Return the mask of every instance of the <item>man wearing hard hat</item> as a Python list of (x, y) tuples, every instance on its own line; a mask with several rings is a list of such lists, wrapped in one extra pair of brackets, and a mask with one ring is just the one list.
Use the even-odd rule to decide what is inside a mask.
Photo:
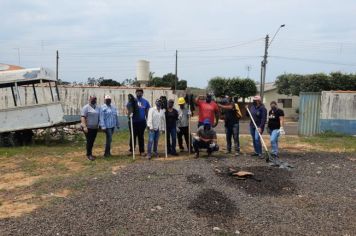
[(191, 142), (189, 142), (190, 135), (189, 132), (189, 120), (191, 113), (191, 112), (186, 106), (186, 102), (183, 96), (178, 99), (179, 110), (178, 108), (178, 113), (177, 132), (178, 142), (180, 150), (182, 153), (184, 150), (183, 141), (183, 137), (184, 137), (187, 148), (189, 150), (189, 146)]

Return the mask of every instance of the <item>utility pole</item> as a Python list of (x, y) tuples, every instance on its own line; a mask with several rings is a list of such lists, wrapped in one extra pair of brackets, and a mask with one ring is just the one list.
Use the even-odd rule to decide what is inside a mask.
[(248, 65), (246, 66), (247, 74), (247, 78), (249, 78), (251, 67), (252, 66)]
[(261, 75), (260, 94), (262, 102), (263, 102), (264, 93), (264, 89), (266, 76), (266, 68), (268, 61), (267, 62), (268, 55), (269, 39), (269, 35), (267, 34), (265, 38), (265, 50), (263, 60), (261, 63)]
[(176, 50), (175, 59), (175, 92), (177, 89), (178, 75), (178, 50)]
[(59, 58), (59, 53), (57, 49), (56, 54), (56, 79), (58, 82), (58, 72)]
[(59, 53), (57, 49), (56, 54), (56, 79), (57, 81), (55, 83), (56, 90), (58, 101), (60, 101), (59, 91), (58, 86), (59, 80), (58, 76), (59, 64)]

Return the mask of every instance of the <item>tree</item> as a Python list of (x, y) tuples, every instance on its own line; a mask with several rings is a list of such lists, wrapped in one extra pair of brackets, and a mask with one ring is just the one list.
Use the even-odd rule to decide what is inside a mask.
[(177, 81), (177, 90), (185, 90), (187, 87), (187, 81), (185, 80), (179, 80), (176, 76), (175, 74), (169, 73), (162, 76), (164, 77), (153, 77), (154, 72), (150, 74), (150, 79), (148, 85), (150, 87), (168, 87), (172, 89), (172, 90), (175, 89), (176, 83), (175, 85), (175, 81)]
[(87, 82), (87, 84), (93, 86), (97, 84), (97, 79), (96, 81), (95, 77), (88, 77)]
[(131, 79), (128, 78), (124, 80), (121, 84), (123, 86), (131, 86), (135, 87), (139, 86), (139, 81), (138, 83), (137, 78)]
[(120, 86), (122, 85), (118, 82), (112, 79), (104, 79), (100, 80), (100, 81), (98, 85), (101, 86)]
[(343, 74), (340, 72), (334, 72), (327, 75), (322, 73), (305, 75), (291, 74), (286, 74), (278, 76), (275, 84), (278, 89), (278, 93), (282, 94), (299, 96), (300, 92), (316, 92), (334, 90), (356, 90), (356, 74)]
[(185, 80), (179, 80), (177, 84), (177, 90), (186, 90), (187, 86), (187, 81)]
[(58, 79), (58, 85), (70, 85), (70, 82), (64, 81), (60, 79)]
[(223, 77), (215, 77), (210, 80), (209, 81), (208, 85), (208, 89), (214, 92), (215, 96), (220, 97), (228, 95), (229, 96), (233, 96), (242, 97), (244, 101), (246, 99), (245, 98), (256, 95), (257, 91), (256, 85), (254, 81), (248, 78), (244, 79), (239, 78), (237, 77), (228, 79)]
[(343, 74), (340, 72), (332, 72), (334, 73), (330, 73), (330, 86), (331, 86), (333, 90), (347, 90), (356, 91), (356, 74)]
[(257, 89), (255, 81), (251, 80), (253, 79), (246, 78), (241, 80), (241, 89), (239, 91), (238, 95), (243, 98), (243, 102), (245, 102), (245, 99), (249, 97), (254, 96), (257, 94)]
[(310, 92), (316, 92), (327, 91), (331, 89), (329, 77), (328, 75), (321, 73), (319, 74), (312, 74), (302, 77), (301, 82), (300, 88), (303, 90), (307, 89), (309, 93)]
[(229, 93), (228, 79), (227, 81), (227, 79), (223, 77), (218, 77), (218, 76), (209, 80), (208, 85), (208, 90), (209, 90), (214, 93), (215, 96), (220, 97), (225, 95)]

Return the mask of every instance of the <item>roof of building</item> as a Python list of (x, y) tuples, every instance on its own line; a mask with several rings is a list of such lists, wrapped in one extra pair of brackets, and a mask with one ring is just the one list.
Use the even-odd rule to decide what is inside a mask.
[[(265, 83), (265, 87), (264, 90), (265, 92), (270, 91), (278, 88), (276, 87), (275, 82), (267, 82), (269, 83)], [(258, 84), (256, 85), (258, 92), (260, 89), (260, 84)]]
[(1, 63), (0, 64), (0, 71), (6, 71), (15, 70), (24, 69), (24, 68), (20, 66), (7, 64)]

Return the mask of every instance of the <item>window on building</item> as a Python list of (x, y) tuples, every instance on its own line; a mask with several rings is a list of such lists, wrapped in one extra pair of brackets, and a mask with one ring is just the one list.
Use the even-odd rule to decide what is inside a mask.
[(283, 108), (292, 108), (292, 99), (278, 99), (278, 103), (282, 103), (283, 104)]

